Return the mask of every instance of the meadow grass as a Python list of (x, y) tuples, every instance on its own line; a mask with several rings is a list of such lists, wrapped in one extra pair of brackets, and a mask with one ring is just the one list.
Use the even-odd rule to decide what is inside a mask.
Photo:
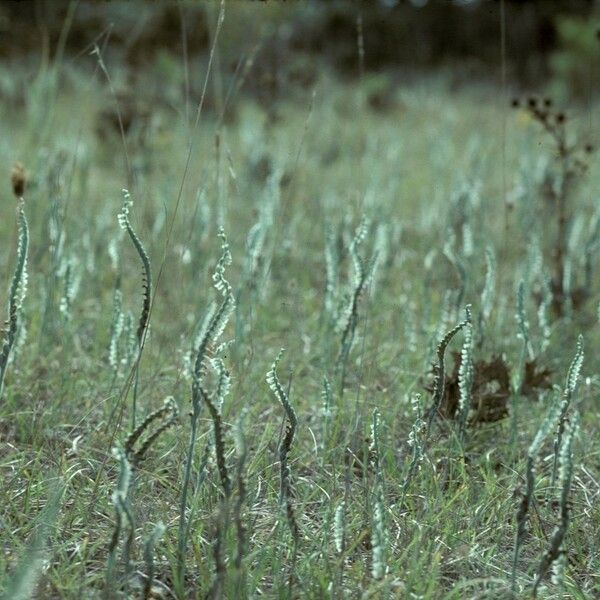
[[(0, 107), (2, 165), (26, 164), (25, 208), (29, 225), (29, 284), (22, 312), (23, 340), (15, 338), (0, 400), (0, 540), (0, 589), (6, 598), (205, 598), (496, 598), (507, 597), (592, 598), (600, 596), (598, 390), (598, 290), (588, 272), (594, 265), (598, 176), (594, 157), (571, 202), (569, 239), (561, 243), (561, 261), (590, 288), (588, 301), (557, 316), (549, 313), (548, 277), (553, 266), (540, 187), (551, 164), (552, 145), (527, 111), (508, 112), (508, 100), (488, 83), (451, 91), (443, 75), (414, 79), (396, 89), (396, 103), (383, 113), (370, 108), (359, 83), (341, 82), (323, 69), (315, 94), (301, 92), (266, 109), (242, 93), (235, 95), (231, 120), (205, 109), (197, 128), (186, 118), (176, 73), (164, 82), (146, 132), (96, 131), (98, 113), (115, 104), (112, 92), (89, 64), (66, 63), (37, 75), (23, 105), (6, 100)], [(506, 419), (473, 422), (474, 404), (485, 395), (476, 385), (478, 361), (500, 355), (511, 373)], [(8, 294), (15, 266), (22, 258), (8, 175), (0, 211), (0, 267)], [(559, 415), (554, 415), (557, 391), (539, 386), (526, 374), (529, 361), (547, 367), (562, 396)], [(453, 390), (447, 379), (460, 355), (458, 416), (445, 412)], [(117, 223), (125, 184), (135, 201), (122, 231)], [(149, 69), (129, 92), (138, 100), (143, 89), (161, 90)], [(581, 333), (585, 336), (586, 363), (577, 359), (564, 384)], [(575, 107), (567, 112), (573, 136), (587, 115)], [(126, 72), (105, 64), (115, 88), (124, 84)], [(136, 405), (124, 401), (132, 384)], [(286, 359), (272, 364), (283, 345)], [(497, 380), (485, 382), (495, 394)]]

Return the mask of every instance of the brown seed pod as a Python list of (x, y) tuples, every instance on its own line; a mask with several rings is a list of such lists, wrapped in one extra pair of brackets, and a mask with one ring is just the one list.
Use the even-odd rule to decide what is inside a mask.
[(17, 198), (22, 198), (24, 193), (26, 181), (26, 175), (25, 170), (23, 166), (20, 162), (16, 162), (13, 166), (11, 172), (11, 181), (13, 192)]

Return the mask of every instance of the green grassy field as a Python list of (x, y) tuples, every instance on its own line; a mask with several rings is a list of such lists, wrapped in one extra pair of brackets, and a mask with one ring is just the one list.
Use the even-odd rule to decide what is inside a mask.
[[(324, 69), (316, 86), (267, 107), (234, 90), (224, 121), (208, 103), (195, 126), (196, 104), (167, 81), (141, 77), (120, 96), (125, 75), (112, 67), (92, 73), (67, 60), (63, 68), (3, 75), (0, 151), (5, 176), (0, 213), (0, 267), (7, 296), (17, 259), (18, 230), (9, 173), (16, 160), (28, 171), (23, 204), (29, 227), (28, 281), (0, 400), (0, 588), (6, 598), (528, 598), (575, 598), (600, 598), (598, 286), (583, 273), (597, 264), (597, 161), (589, 151), (582, 160), (590, 167), (568, 194), (564, 284), (585, 292), (585, 302), (564, 302), (556, 316), (546, 281), (554, 272), (556, 208), (547, 198), (563, 167), (551, 137), (525, 109), (510, 110), (510, 94), (488, 83), (451, 90), (444, 75), (424, 77), (387, 89), (384, 108), (372, 100), (373, 80), (342, 84)], [(137, 461), (126, 437), (170, 396), (179, 412)], [(130, 223), (148, 255), (153, 282), (149, 323), (137, 336), (143, 301), (142, 264), (130, 237), (119, 225), (125, 187), (131, 192)], [(592, 110), (570, 105), (566, 112), (567, 141), (593, 142)], [(437, 344), (464, 316), (471, 304), (472, 322), (456, 334), (445, 353), (447, 380), (433, 392)], [(565, 415), (548, 425), (546, 438), (530, 451), (536, 474), (532, 494), (526, 494), (527, 453), (544, 419), (561, 400)], [(556, 530), (563, 533), (554, 566), (535, 579)], [(580, 333), (584, 338), (585, 362), (566, 379)], [(282, 401), (288, 398), (297, 418), (294, 440)], [(124, 140), (114, 115), (134, 114)], [(222, 258), (221, 225), (231, 250), (231, 264)], [(169, 409), (149, 425), (146, 435), (175, 413)], [(266, 377), (283, 347), (276, 378)], [(189, 452), (195, 398), (195, 446)], [(23, 100), (10, 84), (23, 81)], [(127, 449), (119, 462), (111, 449)]]

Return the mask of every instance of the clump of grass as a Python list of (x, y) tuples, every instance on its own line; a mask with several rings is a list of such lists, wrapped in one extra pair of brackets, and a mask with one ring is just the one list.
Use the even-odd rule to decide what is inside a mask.
[(29, 232), (27, 219), (25, 213), (23, 196), (25, 188), (25, 174), (22, 166), (17, 164), (13, 169), (11, 177), (13, 190), (18, 201), (17, 216), (18, 232), (17, 258), (14, 272), (9, 291), (9, 295), (7, 329), (5, 330), (0, 353), (0, 399), (3, 391), (5, 375), (13, 347), (17, 338), (20, 316), (27, 289), (27, 262), (29, 242)]
[(29, 600), (35, 597), (36, 586), (48, 561), (48, 542), (56, 525), (62, 505), (65, 488), (63, 483), (58, 481), (51, 488), (47, 503), (35, 520), (33, 531), (24, 554), (18, 562), (13, 573), (4, 583), (2, 596), (3, 600)]

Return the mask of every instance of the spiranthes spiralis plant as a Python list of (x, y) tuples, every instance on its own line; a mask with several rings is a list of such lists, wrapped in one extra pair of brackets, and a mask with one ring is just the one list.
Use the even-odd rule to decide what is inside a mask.
[[(553, 222), (554, 238), (546, 242), (551, 247), (552, 269), (552, 279), (551, 284), (553, 300), (552, 306), (555, 316), (563, 316), (567, 305), (577, 297), (579, 303), (585, 300), (585, 288), (580, 290), (569, 289), (568, 258), (568, 235), (572, 225), (573, 199), (577, 187), (581, 182), (589, 167), (587, 157), (595, 151), (594, 146), (588, 142), (570, 140), (567, 130), (568, 119), (565, 112), (555, 109), (550, 98), (541, 99), (532, 97), (525, 101), (513, 100), (514, 108), (523, 107), (536, 122), (540, 124), (552, 140), (554, 147), (554, 159), (547, 171), (541, 185), (541, 193), (548, 205), (548, 215)], [(544, 231), (551, 230), (546, 225)]]
[(366, 260), (358, 251), (368, 232), (367, 220), (363, 217), (349, 245), (349, 252), (353, 269), (353, 275), (343, 305), (338, 316), (337, 326), (341, 333), (341, 339), (340, 348), (336, 362), (336, 371), (341, 372), (340, 383), (340, 391), (343, 396), (347, 361), (354, 342), (359, 315), (358, 310), (358, 304), (368, 282), (372, 269), (372, 265), (368, 265)]
[(59, 304), (59, 311), (65, 323), (69, 323), (72, 318), (72, 311), (73, 303), (78, 291), (80, 282), (76, 258), (70, 257), (62, 262), (60, 273), (63, 278), (63, 290)]
[(141, 261), (143, 274), (142, 277), (142, 308), (136, 333), (137, 343), (137, 355), (135, 370), (135, 378), (133, 394), (132, 417), (132, 428), (135, 428), (136, 421), (137, 401), (137, 391), (139, 380), (139, 365), (146, 335), (149, 323), (152, 297), (152, 277), (150, 261), (149, 257), (141, 241), (135, 232), (129, 220), (129, 213), (133, 203), (129, 191), (123, 188), (124, 198), (121, 211), (118, 215), (118, 222), (120, 226), (128, 235)]
[(464, 329), (464, 339), (461, 351), (460, 362), (458, 376), (459, 396), (458, 415), (458, 428), (460, 441), (464, 442), (467, 421), (472, 399), (472, 391), (474, 376), (473, 325), (469, 322)]
[(584, 358), (584, 345), (583, 336), (579, 335), (577, 342), (575, 355), (568, 371), (560, 405), (560, 416), (557, 427), (554, 444), (554, 458), (552, 476), (552, 486), (555, 483), (560, 452), (568, 412), (571, 405), (583, 364)]
[(135, 530), (135, 523), (129, 499), (129, 491), (132, 474), (132, 469), (125, 450), (118, 448), (113, 448), (113, 455), (119, 463), (119, 473), (116, 488), (111, 497), (111, 501), (115, 511), (115, 525), (108, 550), (108, 559), (106, 573), (105, 595), (106, 600), (110, 600), (114, 595), (118, 549), (123, 529), (127, 527), (127, 533), (123, 549), (123, 559), (126, 578), (130, 573), (130, 558)]
[(113, 381), (118, 376), (120, 364), (119, 347), (119, 342), (124, 329), (125, 319), (122, 302), (123, 298), (120, 286), (120, 282), (118, 278), (113, 294), (113, 310), (110, 331), (110, 336), (107, 355), (108, 363), (113, 373)]
[(286, 414), (287, 423), (284, 436), (279, 447), (280, 471), (280, 492), (279, 497), (280, 505), (285, 505), (287, 523), (294, 541), (294, 547), (298, 544), (300, 536), (300, 531), (296, 519), (294, 509), (292, 502), (292, 490), (291, 473), (289, 465), (289, 454), (295, 437), (297, 426), (297, 417), (294, 409), (289, 401), (288, 395), (281, 384), (277, 374), (277, 368), (283, 354), (282, 348), (267, 374), (266, 380), (273, 394), (282, 406)]
[(222, 404), (230, 389), (231, 383), (230, 377), (222, 359), (217, 357), (212, 360), (212, 365), (217, 375), (217, 385), (213, 396), (206, 394), (203, 399), (206, 404), (213, 422), (213, 430), (215, 450), (217, 466), (222, 487), (226, 500), (231, 496), (231, 484), (225, 456), (226, 456), (222, 418)]
[(579, 416), (576, 412), (564, 431), (564, 441), (559, 452), (559, 482), (560, 486), (559, 507), (559, 522), (556, 526), (550, 538), (548, 548), (541, 557), (533, 587), (533, 598), (537, 597), (538, 588), (550, 568), (553, 567), (552, 584), (562, 587), (567, 560), (564, 544), (565, 537), (569, 524), (570, 519), (569, 498), (573, 473), (573, 467), (572, 444), (579, 427)]
[(477, 339), (477, 345), (480, 349), (483, 344), (485, 339), (484, 327), (489, 323), (494, 304), (496, 281), (496, 261), (494, 251), (492, 246), (488, 246), (485, 251), (486, 271), (484, 285), (481, 295), (481, 307), (479, 313)]
[[(132, 430), (125, 440), (124, 445), (124, 449), (130, 462), (135, 466), (143, 459), (148, 450), (161, 434), (176, 423), (178, 416), (178, 408), (173, 397), (169, 396), (165, 400), (162, 407), (147, 415), (145, 419)], [(150, 427), (154, 424), (158, 424), (154, 430), (150, 431)]]
[(445, 352), (448, 346), (456, 334), (472, 323), (471, 307), (468, 304), (465, 309), (465, 319), (459, 323), (442, 337), (437, 346), (436, 351), (437, 363), (433, 390), (432, 401), (426, 418), (425, 437), (423, 444), (425, 448), (430, 435), (433, 423), (439, 411), (444, 396), (445, 388)]
[(458, 274), (460, 284), (457, 292), (455, 306), (457, 310), (462, 305), (467, 287), (467, 270), (463, 259), (460, 254), (455, 251), (454, 248), (456, 241), (455, 235), (451, 233), (448, 237), (444, 246), (443, 253), (444, 255), (452, 265)]
[(331, 323), (335, 322), (338, 300), (338, 289), (339, 275), (338, 270), (340, 260), (337, 243), (337, 237), (335, 229), (331, 223), (326, 226), (324, 258), (325, 260), (325, 287), (324, 294), (323, 315), (327, 322)]
[(328, 378), (325, 374), (323, 381), (323, 386), (321, 394), (322, 402), (323, 439), (322, 446), (324, 449), (329, 445), (329, 435), (332, 412), (332, 408), (333, 392)]
[(371, 574), (374, 579), (378, 580), (383, 578), (387, 571), (386, 557), (388, 544), (385, 521), (384, 492), (384, 487), (383, 474), (380, 462), (380, 444), (379, 423), (380, 415), (378, 409), (375, 409), (373, 413), (371, 432), (371, 450), (370, 454), (374, 469), (375, 475), (375, 481), (372, 514), (371, 535), (372, 557)]
[(550, 337), (552, 332), (548, 316), (552, 303), (552, 293), (549, 277), (543, 277), (541, 288), (541, 296), (537, 312), (538, 325), (541, 333), (540, 349), (539, 350), (541, 354), (547, 349), (550, 343)]
[(381, 279), (384, 268), (390, 264), (391, 256), (390, 245), (391, 231), (388, 223), (379, 223), (375, 231), (375, 237), (373, 247), (373, 255), (375, 259), (373, 263), (371, 277), (371, 292), (375, 294)]
[(172, 397), (167, 397), (164, 402), (162, 407), (148, 415), (126, 438), (123, 447), (113, 447), (113, 454), (119, 463), (119, 475), (117, 481), (116, 488), (111, 497), (111, 501), (115, 510), (116, 520), (108, 550), (108, 558), (106, 574), (105, 596), (108, 600), (114, 598), (114, 583), (119, 578), (116, 570), (118, 549), (123, 530), (127, 530), (123, 546), (122, 555), (124, 584), (126, 590), (131, 572), (131, 559), (136, 525), (130, 496), (132, 485), (133, 470), (145, 456), (149, 449), (163, 432), (176, 423), (178, 416), (177, 405)]
[(238, 589), (245, 589), (245, 583), (243, 570), (243, 561), (246, 553), (247, 545), (247, 533), (243, 518), (243, 510), (247, 495), (247, 486), (245, 474), (247, 455), (247, 445), (244, 431), (245, 417), (245, 413), (243, 410), (237, 421), (235, 429), (235, 441), (237, 458), (236, 463), (235, 476), (237, 492), (237, 496), (233, 511), (236, 530), (237, 546), (234, 562), (234, 566), (238, 574)]
[(513, 556), (511, 583), (513, 593), (516, 593), (516, 577), (519, 558), (521, 549), (526, 536), (528, 517), (530, 508), (534, 500), (535, 482), (535, 472), (536, 462), (544, 441), (547, 437), (555, 428), (560, 416), (560, 404), (556, 401), (550, 408), (527, 451), (525, 475), (525, 487), (520, 496), (520, 500), (516, 514), (516, 529)]
[(146, 567), (146, 571), (144, 585), (142, 593), (143, 600), (149, 600), (152, 598), (155, 569), (155, 563), (154, 558), (156, 545), (162, 537), (166, 529), (162, 522), (158, 522), (154, 527), (152, 532), (144, 544), (143, 556)]
[(68, 156), (63, 152), (59, 152), (49, 158), (46, 177), (46, 183), (48, 191), (48, 213), (43, 222), (45, 229), (39, 237), (44, 240), (44, 246), (48, 248), (48, 255), (50, 263), (48, 267), (44, 289), (45, 298), (42, 323), (40, 330), (40, 338), (44, 339), (48, 334), (56, 335), (56, 326), (61, 323), (60, 317), (56, 318), (55, 311), (57, 307), (57, 294), (59, 294), (60, 277), (66, 239), (65, 225), (65, 211), (61, 188), (63, 187), (64, 173)]
[[(180, 507), (178, 541), (177, 577), (176, 586), (181, 589), (183, 585), (185, 576), (185, 554), (190, 527), (190, 523), (186, 518), (188, 496), (197, 435), (198, 423), (202, 408), (208, 397), (209, 393), (206, 388), (205, 379), (207, 369), (212, 362), (208, 360), (210, 355), (215, 349), (216, 344), (223, 333), (235, 308), (235, 300), (231, 286), (225, 278), (226, 267), (230, 265), (232, 260), (228, 242), (222, 226), (218, 234), (221, 241), (221, 255), (217, 262), (212, 278), (214, 287), (221, 296), (221, 301), (218, 306), (213, 303), (209, 308), (198, 333), (193, 342), (190, 361), (191, 367), (191, 412), (190, 416), (191, 428), (184, 470), (183, 482), (180, 500)], [(223, 474), (220, 473), (223, 482)]]
[(520, 279), (517, 292), (517, 305), (516, 318), (518, 330), (517, 337), (521, 342), (521, 349), (518, 362), (513, 381), (513, 386), (514, 396), (520, 393), (524, 378), (524, 371), (526, 362), (533, 359), (534, 355), (530, 337), (530, 325), (526, 314), (525, 303), (526, 289), (524, 281)]
[(422, 399), (420, 394), (416, 394), (411, 397), (412, 409), (415, 417), (407, 442), (411, 452), (411, 460), (402, 487), (402, 499), (406, 494), (411, 480), (415, 472), (420, 468), (420, 464), (424, 456), (424, 437), (426, 424), (424, 420), (423, 407)]
[(29, 241), (29, 230), (25, 213), (23, 196), (25, 185), (25, 176), (22, 168), (18, 164), (13, 170), (11, 178), (14, 192), (18, 200), (17, 216), (18, 230), (17, 259), (9, 291), (8, 317), (3, 337), (0, 355), (0, 399), (2, 396), (5, 376), (11, 353), (17, 337), (21, 311), (27, 288), (27, 261)]
[(333, 522), (333, 539), (336, 551), (341, 555), (345, 550), (345, 529), (346, 507), (346, 503), (342, 500), (337, 506), (335, 510)]
[[(223, 548), (229, 523), (230, 508), (229, 503), (232, 491), (232, 486), (227, 465), (224, 434), (221, 412), (223, 402), (230, 389), (230, 377), (221, 358), (217, 356), (211, 360), (211, 364), (216, 373), (217, 379), (216, 388), (213, 395), (205, 394), (204, 401), (207, 406), (213, 422), (213, 433), (217, 467), (224, 495), (224, 500), (220, 505), (216, 523), (215, 538), (213, 547), (215, 574), (208, 597), (220, 598), (223, 593), (228, 565), (224, 557)], [(238, 536), (238, 553), (241, 549), (240, 545), (244, 540), (244, 532), (239, 527), (243, 527), (240, 516), (236, 514), (236, 532)], [(245, 483), (240, 481), (239, 472), (236, 480), (239, 488), (240, 482), (243, 487), (241, 491), (245, 494)], [(219, 348), (214, 353), (219, 355), (223, 351)], [(234, 510), (241, 509), (236, 503)]]

